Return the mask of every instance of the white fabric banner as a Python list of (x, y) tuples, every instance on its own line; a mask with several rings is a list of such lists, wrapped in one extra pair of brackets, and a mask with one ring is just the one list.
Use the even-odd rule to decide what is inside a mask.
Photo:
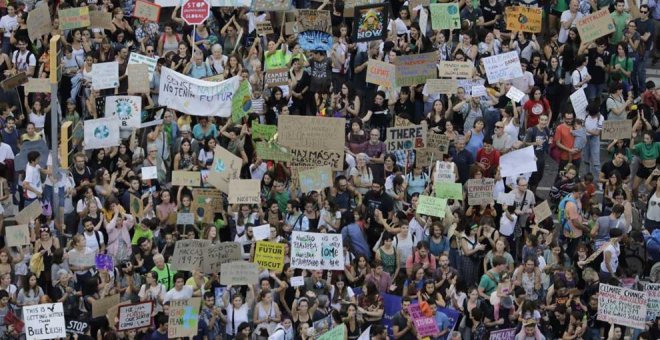
[(525, 148), (508, 153), (500, 157), (501, 177), (516, 176), (524, 173), (537, 171), (536, 160), (533, 145)]
[(232, 98), (240, 87), (240, 76), (236, 76), (221, 82), (210, 82), (189, 77), (162, 66), (161, 71), (159, 94), (159, 104), (191, 115), (200, 116), (210, 116), (231, 117)]

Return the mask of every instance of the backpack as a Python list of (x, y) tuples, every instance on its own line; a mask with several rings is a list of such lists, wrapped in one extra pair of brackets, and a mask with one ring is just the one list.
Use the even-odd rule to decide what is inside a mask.
[(567, 224), (568, 220), (566, 217), (565, 211), (565, 207), (568, 202), (571, 202), (577, 206), (577, 200), (574, 198), (570, 194), (566, 196), (560, 201), (558, 208), (558, 219), (563, 231), (566, 233), (570, 233), (571, 231), (571, 227)]

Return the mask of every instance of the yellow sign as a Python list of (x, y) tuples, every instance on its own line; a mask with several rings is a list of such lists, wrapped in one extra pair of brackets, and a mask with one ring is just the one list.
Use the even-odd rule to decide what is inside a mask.
[(513, 32), (521, 32), (540, 33), (542, 25), (542, 8), (533, 8), (522, 6), (513, 6), (511, 7), (507, 7), (505, 13), (506, 28)]
[(283, 270), (285, 251), (285, 246), (281, 243), (262, 241), (258, 241), (256, 244), (256, 248), (254, 262), (258, 265), (260, 270), (266, 269), (280, 272)]

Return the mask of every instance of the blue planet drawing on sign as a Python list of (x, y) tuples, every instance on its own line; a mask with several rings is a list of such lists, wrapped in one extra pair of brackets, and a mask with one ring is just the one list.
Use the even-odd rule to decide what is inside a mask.
[(458, 11), (457, 6), (448, 6), (447, 9), (449, 14), (456, 14)]
[(215, 171), (220, 172), (224, 172), (225, 168), (224, 160), (218, 159), (215, 166)]
[(328, 51), (332, 49), (333, 39), (329, 33), (321, 31), (315, 30), (310, 30), (299, 33), (299, 42), (301, 46), (304, 50), (313, 51)]
[(105, 125), (103, 125), (96, 127), (94, 130), (94, 137), (100, 140), (108, 138), (110, 134), (110, 132), (109, 128)]
[(133, 111), (131, 106), (129, 102), (125, 102), (123, 101), (117, 103), (117, 107), (116, 110), (117, 114), (121, 120), (125, 120), (130, 119), (133, 113), (132, 111)]

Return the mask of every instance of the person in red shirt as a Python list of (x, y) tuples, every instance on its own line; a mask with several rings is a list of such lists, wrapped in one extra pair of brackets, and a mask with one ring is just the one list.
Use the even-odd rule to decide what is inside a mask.
[(500, 154), (498, 150), (493, 147), (492, 141), (492, 137), (486, 136), (483, 141), (483, 147), (477, 151), (476, 164), (482, 170), (484, 177), (488, 177), (493, 178), (496, 170), (499, 166)]
[(538, 86), (534, 86), (530, 92), (530, 98), (523, 106), (523, 111), (525, 115), (524, 121), (525, 129), (526, 131), (528, 128), (535, 127), (538, 123), (541, 115), (546, 114), (551, 120), (553, 115), (549, 102), (543, 95), (541, 90)]
[(574, 123), (574, 113), (570, 112), (565, 112), (563, 115), (563, 123), (556, 128), (554, 139), (557, 147), (559, 148), (560, 152), (559, 173), (570, 162), (578, 169), (579, 169), (581, 157), (581, 150), (575, 149), (574, 147), (574, 137), (571, 133)]

